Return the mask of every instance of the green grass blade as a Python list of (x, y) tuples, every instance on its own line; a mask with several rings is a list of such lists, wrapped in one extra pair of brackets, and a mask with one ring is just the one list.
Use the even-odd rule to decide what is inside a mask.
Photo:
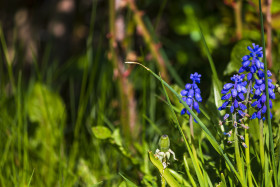
[(204, 46), (206, 51), (207, 55), (210, 65), (213, 75), (214, 80), (217, 82), (219, 82), (219, 80), (215, 66), (211, 55), (209, 49), (205, 40), (205, 38), (203, 34), (202, 30), (198, 21), (197, 21), (199, 29), (200, 29), (200, 33), (202, 40)]
[(3, 50), (7, 65), (8, 73), (9, 77), (13, 92), (14, 94), (16, 91), (16, 86), (14, 77), (12, 67), (12, 61), (10, 59), (7, 46), (4, 35), (1, 24), (0, 27), (0, 37), (1, 43)]
[(192, 185), (184, 179), (182, 175), (181, 175), (175, 171), (171, 169), (168, 169), (169, 171), (176, 180), (180, 182), (180, 184), (182, 184), (184, 186), (188, 187), (192, 187)]
[(36, 169), (33, 169), (32, 173), (29, 179), (28, 186), (29, 187), (31, 183), (33, 177), (34, 171)]
[[(179, 99), (184, 106), (197, 121), (200, 126), (204, 131), (206, 134), (206, 136), (210, 142), (217, 152), (223, 156), (230, 168), (235, 174), (239, 181), (244, 185), (244, 183), (241, 179), (240, 176), (234, 167), (232, 163), (229, 159), (227, 155), (226, 155), (221, 147), (216, 140), (212, 134), (208, 129), (197, 116), (182, 99), (180, 95), (170, 86), (164, 81), (162, 79), (163, 84)], [(153, 72), (148, 68), (139, 63), (135, 62), (127, 62), (125, 63), (133, 64), (137, 64), (141, 66), (151, 73), (152, 75), (160, 81), (161, 81), (161, 78)]]
[[(208, 47), (203, 33), (200, 25), (197, 21), (200, 32), (200, 34), (202, 39), (203, 45), (206, 51), (208, 59), (211, 69), (213, 76), (212, 76), (214, 100), (215, 104), (217, 108), (222, 105), (221, 97), (221, 93), (220, 92), (222, 89), (222, 85), (220, 80), (219, 80), (217, 72), (215, 66), (214, 62), (211, 55)], [(218, 116), (220, 113), (220, 111), (217, 111)]]
[[(183, 87), (184, 85), (184, 83), (171, 64), (163, 48), (159, 48), (159, 53), (162, 57), (167, 68), (169, 72), (179, 86)], [(157, 35), (154, 30), (152, 26), (151, 22), (146, 15), (145, 17), (144, 15), (144, 21), (147, 26), (148, 29), (151, 34), (153, 41), (158, 42), (158, 40), (156, 36)]]
[(250, 149), (249, 136), (248, 131), (247, 133), (245, 129), (245, 142), (248, 148), (245, 151), (246, 159), (247, 175), (247, 179), (249, 187), (253, 187), (252, 178), (251, 164), (250, 157)]
[(197, 187), (197, 186), (190, 172), (190, 170), (188, 164), (186, 155), (184, 155), (183, 158), (185, 169), (187, 173), (189, 179), (193, 187)]
[(273, 171), (274, 176), (275, 186), (278, 186), (277, 171), (275, 160), (274, 146), (273, 139), (272, 127), (271, 123), (270, 112), (269, 101), (268, 84), (267, 65), (265, 49), (266, 49), (265, 45), (264, 30), (263, 17), (262, 13), (262, 9), (261, 0), (259, 0), (259, 10), (260, 14), (261, 28), (262, 44), (264, 52), (263, 55), (264, 68), (265, 72), (265, 79), (266, 93), (266, 97), (267, 115), (267, 119), (269, 131), (269, 142), (270, 146), (269, 150), (271, 154), (272, 163)]

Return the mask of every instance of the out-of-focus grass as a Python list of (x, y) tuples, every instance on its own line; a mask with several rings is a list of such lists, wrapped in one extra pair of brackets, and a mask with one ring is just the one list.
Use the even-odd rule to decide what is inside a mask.
[[(118, 43), (116, 49), (123, 50), (126, 54), (118, 53), (118, 58), (124, 61), (128, 52), (140, 52), (136, 59), (157, 73), (161, 68), (158, 64), (159, 56), (165, 64), (171, 84), (166, 86), (178, 94), (188, 80), (189, 73), (193, 71), (203, 72), (203, 92), (202, 114), (198, 115), (199, 123), (194, 126), (194, 139), (190, 139), (190, 130), (186, 118), (179, 115), (182, 104), (162, 87), (161, 83), (144, 70), (122, 64), (124, 74), (117, 74), (116, 67), (113, 66), (108, 41), (111, 33), (105, 30), (101, 33), (96, 33), (96, 16), (99, 16), (97, 0), (93, 2), (89, 32), (83, 53), (73, 56), (69, 54), (68, 60), (60, 64), (56, 59), (51, 61), (52, 46), (50, 41), (41, 56), (34, 55), (29, 71), (17, 66), (16, 59), (24, 58), (17, 46), (13, 46), (14, 54), (17, 58), (11, 58), (6, 43), (7, 34), (0, 29), (1, 48), (0, 53), (0, 150), (0, 186), (127, 186), (131, 185), (146, 186), (160, 186), (161, 175), (156, 168), (162, 169), (158, 160), (151, 160), (158, 164), (154, 167), (150, 161), (161, 134), (168, 134), (171, 140), (171, 146), (179, 160), (170, 164), (167, 174), (173, 185), (178, 183), (193, 186), (240, 186), (239, 181), (250, 186), (267, 186), (280, 179), (279, 175), (273, 174), (270, 166), (274, 166), (274, 172), (280, 169), (278, 157), (280, 153), (279, 144), (279, 116), (272, 119), (272, 132), (277, 132), (272, 136), (265, 123), (263, 133), (257, 123), (252, 122), (245, 136), (248, 147), (245, 151), (236, 141), (233, 147), (227, 144), (222, 134), (224, 129), (218, 127), (219, 114), (216, 110), (220, 102), (220, 90), (223, 74), (222, 70), (226, 68), (228, 61), (223, 53), (229, 52), (234, 44), (229, 36), (233, 29), (228, 29), (227, 35), (224, 28), (225, 24), (219, 24), (220, 17), (211, 16), (200, 19), (201, 29), (195, 25), (197, 5), (174, 3), (170, 6), (178, 7), (182, 4), (183, 14), (177, 17), (170, 17), (174, 39), (159, 35), (157, 30), (153, 28), (153, 21), (148, 14), (133, 19), (134, 13), (128, 8), (125, 21), (127, 33), (141, 32), (137, 27), (135, 19), (143, 19), (142, 24), (147, 28), (148, 42), (143, 39), (141, 33), (136, 34), (138, 38), (131, 35), (123, 41)], [(135, 120), (139, 131), (136, 139), (125, 137), (129, 127), (122, 124), (121, 114), (120, 77), (130, 82), (135, 92), (134, 96), (138, 112)], [(268, 137), (273, 137), (275, 151), (275, 164), (266, 146), (269, 141)], [(156, 18), (156, 28), (162, 27), (160, 20), (164, 18), (165, 0)], [(249, 33), (254, 31), (245, 27), (243, 36), (252, 39)], [(236, 72), (236, 66), (228, 66), (227, 71)], [(186, 36), (186, 41), (177, 38), (176, 34)], [(279, 108), (275, 107), (272, 112), (279, 115)], [(159, 50), (151, 55), (151, 48)], [(133, 137), (137, 135), (130, 132), (129, 136)], [(244, 45), (242, 41), (235, 46)], [(186, 55), (182, 58), (182, 49)], [(275, 106), (279, 106), (279, 100), (277, 100)], [(176, 14), (169, 9), (171, 15)], [(215, 26), (213, 35), (211, 28)], [(252, 16), (251, 9), (248, 14)], [(210, 64), (206, 61), (207, 56)]]

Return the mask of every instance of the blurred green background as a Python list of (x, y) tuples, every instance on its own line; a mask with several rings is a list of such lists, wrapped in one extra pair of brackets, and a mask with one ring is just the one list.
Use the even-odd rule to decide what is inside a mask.
[[(184, 177), (185, 171), (182, 161), (186, 150), (179, 132), (175, 127), (160, 83), (146, 71), (138, 66), (125, 64), (126, 60), (141, 63), (157, 73), (160, 72), (163, 79), (170, 84), (179, 93), (189, 81), (190, 74), (196, 72), (202, 74), (200, 87), (203, 100), (201, 106), (209, 113), (212, 123), (205, 123), (219, 143), (224, 139), (218, 125), (218, 117), (213, 99), (212, 73), (202, 41), (198, 25), (200, 25), (213, 58), (219, 78), (222, 82), (228, 81), (230, 76), (238, 71), (241, 64), (241, 57), (248, 53), (246, 47), (252, 43), (261, 44), (261, 38), (258, 3), (256, 0), (225, 0), (169, 1), (143, 0), (139, 1), (129, 0), (40, 0), (11, 0), (0, 2), (1, 45), (0, 49), (0, 169), (0, 186), (129, 186), (127, 179), (140, 186), (155, 186), (160, 183), (160, 174), (148, 159), (148, 150), (155, 151), (158, 147), (157, 143), (161, 134), (168, 134), (171, 140), (171, 147), (178, 157), (179, 162), (172, 162), (171, 167)], [(280, 68), (280, 0), (264, 0), (263, 4), (267, 49), (268, 68), (273, 72), (273, 82), (277, 83), (277, 73)], [(219, 172), (225, 168), (224, 161), (206, 139), (200, 128), (195, 124), (195, 137), (200, 143), (197, 149), (203, 151), (203, 156), (207, 163), (204, 168), (215, 186), (221, 181)], [(186, 117), (178, 115), (182, 107), (175, 97), (170, 94), (170, 98), (175, 107), (180, 123), (188, 136), (189, 130)], [(277, 126), (280, 119), (280, 103), (275, 101), (273, 124)], [(207, 122), (207, 117), (199, 115), (203, 121)]]

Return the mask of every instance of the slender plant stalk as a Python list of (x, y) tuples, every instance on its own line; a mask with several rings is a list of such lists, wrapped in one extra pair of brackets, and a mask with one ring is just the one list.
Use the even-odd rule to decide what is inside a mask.
[(151, 36), (142, 19), (142, 14), (137, 8), (134, 1), (132, 0), (127, 0), (129, 7), (132, 11), (134, 16), (134, 19), (138, 26), (140, 27), (142, 36), (143, 36), (147, 44), (151, 51), (152, 55), (158, 64), (158, 67), (162, 75), (163, 79), (167, 81), (168, 82), (170, 82), (170, 78), (168, 76), (166, 68), (166, 64), (163, 57), (162, 56), (159, 52), (159, 47), (153, 40)]
[[(246, 183), (245, 180), (244, 175), (243, 171), (244, 172), (242, 165), (243, 165), (242, 163), (243, 161), (240, 155), (239, 145), (238, 136), (238, 128), (236, 124), (234, 135), (235, 151), (236, 162), (240, 177), (243, 182)], [(236, 113), (234, 114), (232, 114), (232, 121), (233, 127), (236, 120)], [(247, 185), (243, 185), (241, 186), (245, 186)]]
[[(268, 87), (268, 82), (267, 67), (266, 54), (264, 51), (263, 55), (265, 75), (266, 96), (267, 115), (267, 119), (269, 132), (269, 147), (270, 154), (272, 161), (273, 172), (275, 184), (275, 186), (278, 186), (277, 171), (275, 159), (274, 147), (273, 138), (272, 128), (270, 114), (269, 98)], [(261, 28), (262, 40), (263, 48), (266, 49), (265, 45), (264, 30), (263, 17), (262, 13), (261, 0), (259, 0), (259, 7), (261, 24)]]
[(249, 135), (246, 129), (245, 132), (245, 143), (247, 146), (247, 148), (245, 150), (247, 171), (247, 178), (249, 186), (249, 187), (253, 187), (252, 178), (252, 174), (251, 167), (250, 162), (251, 164), (250, 155), (250, 148), (249, 139)]
[(0, 24), (0, 38), (1, 42), (5, 57), (7, 65), (8, 73), (12, 89), (12, 93), (15, 93), (16, 91), (16, 86), (14, 77), (12, 67), (12, 61), (10, 59), (8, 52), (8, 50), (4, 36), (3, 29), (2, 31), (2, 27)]
[(216, 81), (220, 80), (218, 78), (218, 76), (215, 66), (214, 62), (211, 55), (208, 47), (204, 36), (200, 25), (198, 21), (197, 21), (199, 29), (200, 29), (200, 34), (202, 39), (203, 45), (206, 51), (207, 55), (210, 65), (213, 75), (214, 80)]
[(233, 5), (235, 17), (236, 27), (236, 36), (239, 41), (242, 37), (242, 0), (237, 0), (234, 5), (234, 7)]
[(264, 154), (264, 137), (263, 128), (264, 128), (262, 119), (259, 119), (259, 144), (260, 148), (259, 146), (260, 152), (260, 159), (261, 163), (262, 171), (264, 171), (264, 162), (265, 161), (264, 157), (265, 159)]
[(191, 114), (189, 117), (189, 119), (190, 129), (192, 138), (194, 139), (194, 135), (193, 122), (193, 118)]
[(191, 174), (189, 169), (186, 155), (183, 156), (185, 169), (187, 173), (189, 179), (193, 187), (197, 187), (197, 186)]
[(267, 25), (266, 23), (267, 40), (267, 50), (266, 48), (267, 58), (268, 68), (272, 68), (273, 64), (272, 59), (272, 34), (271, 17), (271, 8), (272, 0), (266, 0), (266, 19)]
[[(110, 30), (110, 51), (111, 59), (114, 69), (117, 73), (117, 82), (119, 94), (121, 102), (121, 119), (122, 129), (124, 134), (127, 141), (128, 143), (133, 138), (137, 138), (139, 132), (135, 132), (132, 130), (136, 130), (135, 125), (136, 127), (136, 116), (137, 112), (135, 111), (136, 106), (136, 102), (134, 98), (134, 91), (132, 86), (126, 76), (123, 76), (123, 68), (124, 70), (123, 64), (119, 60), (117, 49), (116, 32), (117, 32), (116, 27), (115, 21), (116, 19), (115, 0), (110, 0), (109, 3), (109, 10), (110, 16), (109, 14), (110, 20), (109, 24)], [(134, 136), (131, 135), (134, 134)]]

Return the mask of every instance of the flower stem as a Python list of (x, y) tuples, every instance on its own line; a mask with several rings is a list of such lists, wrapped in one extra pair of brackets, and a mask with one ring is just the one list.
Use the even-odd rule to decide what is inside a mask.
[(248, 103), (251, 90), (252, 84), (252, 80), (250, 80), (249, 83), (247, 90), (245, 102), (245, 105), (247, 105), (247, 103)]
[[(266, 97), (267, 115), (267, 120), (269, 132), (269, 149), (272, 161), (273, 174), (274, 178), (275, 186), (278, 186), (278, 182), (277, 175), (278, 177), (276, 164), (275, 160), (274, 145), (273, 138), (271, 121), (270, 114), (269, 100), (268, 85), (267, 65), (266, 57), (266, 53), (264, 51), (263, 55), (264, 67), (265, 73), (265, 81)], [(266, 49), (265, 44), (264, 31), (264, 27), (262, 11), (261, 0), (259, 0), (260, 22), (261, 20), (261, 32), (263, 49), (265, 50)]]
[(249, 145), (250, 147), (249, 142), (249, 135), (246, 131), (248, 130), (245, 130), (245, 142), (247, 146), (247, 149), (245, 151), (246, 158), (247, 174), (247, 178), (249, 186), (249, 187), (253, 187), (252, 179), (252, 175), (250, 163), (250, 149)]
[(263, 123), (262, 119), (259, 119), (259, 129), (260, 127), (259, 132), (259, 139), (260, 143), (259, 141), (260, 149), (260, 159), (261, 163), (262, 171), (264, 171), (264, 146), (263, 131)]
[(234, 5), (234, 10), (236, 25), (236, 35), (238, 40), (240, 40), (242, 37), (242, 14), (241, 16), (242, 12), (242, 2), (241, 0), (237, 0), (235, 6)]
[(194, 138), (193, 125), (193, 118), (191, 114), (189, 118), (190, 129), (192, 138)]
[[(244, 182), (244, 184), (246, 184), (243, 172), (243, 166), (242, 168), (243, 163), (242, 163), (243, 161), (240, 156), (239, 143), (237, 135), (238, 135), (238, 129), (236, 125), (235, 127), (234, 137), (235, 147), (235, 154), (237, 167), (240, 175), (241, 180), (240, 178), (240, 180)], [(236, 113), (232, 114), (232, 120), (233, 126), (236, 121)], [(243, 186), (245, 185), (241, 185)]]

